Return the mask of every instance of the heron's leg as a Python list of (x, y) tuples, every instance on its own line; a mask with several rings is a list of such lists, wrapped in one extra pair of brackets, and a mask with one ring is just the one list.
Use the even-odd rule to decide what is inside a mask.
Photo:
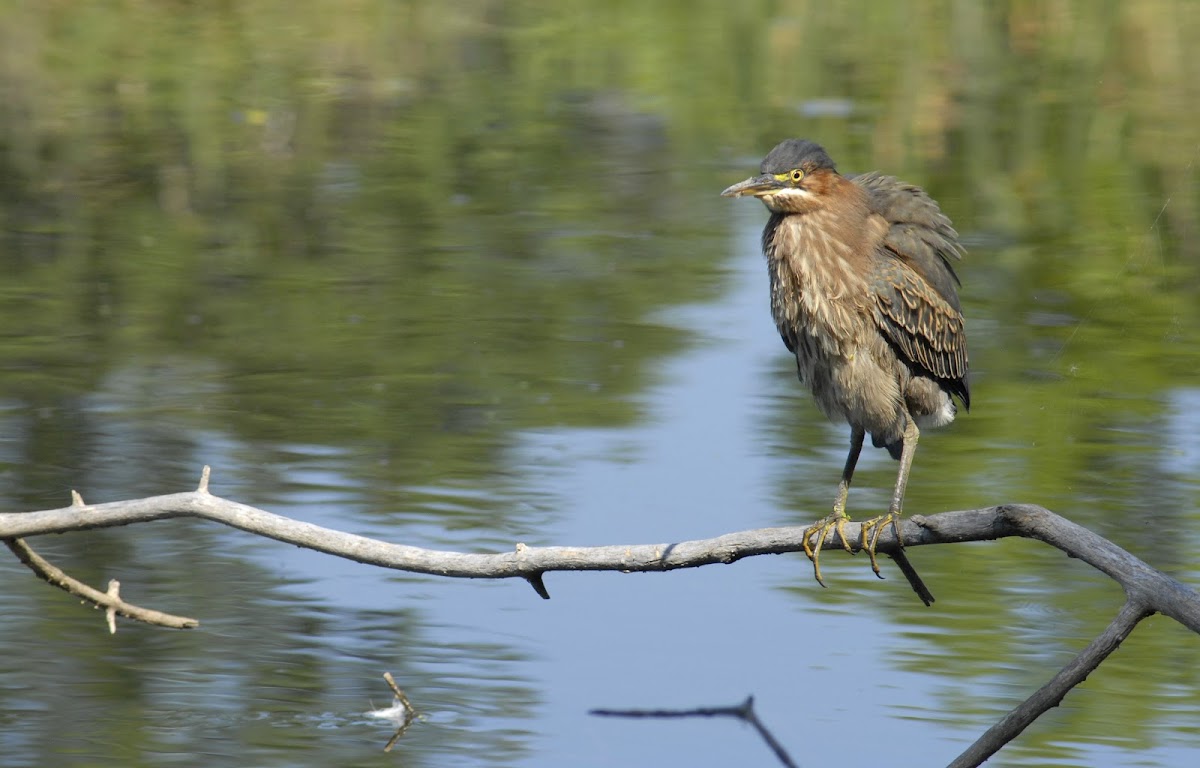
[(898, 525), (909, 475), (919, 436), (919, 430), (911, 415), (907, 417), (899, 468), (888, 513), (883, 516), (864, 522), (861, 533), (861, 546), (869, 552), (873, 571), (880, 576), (876, 555), (876, 549), (880, 533), (887, 524), (891, 524), (898, 543), (902, 547), (903, 543)]
[[(919, 437), (919, 430), (914, 420), (910, 416), (904, 434), (904, 443), (900, 460), (900, 465), (889, 511), (890, 515), (899, 516), (902, 512), (902, 506), (911, 467)], [(900, 534), (897, 528), (895, 532), (899, 540)]]
[[(832, 514), (806, 529), (803, 533), (804, 551), (813, 563), (816, 581), (825, 587), (819, 565), (819, 556), (830, 530), (836, 531), (846, 552), (854, 552), (844, 532), (844, 527), (849, 518), (845, 511), (849, 488), (865, 437), (865, 430), (853, 426), (851, 436), (851, 444), (834, 503)], [(816, 534), (815, 545), (810, 545), (809, 538)]]
[(846, 517), (845, 508), (849, 488), (857, 462), (860, 456), (865, 437), (865, 430), (856, 427), (852, 429), (850, 449), (844, 467), (832, 513), (836, 516)]

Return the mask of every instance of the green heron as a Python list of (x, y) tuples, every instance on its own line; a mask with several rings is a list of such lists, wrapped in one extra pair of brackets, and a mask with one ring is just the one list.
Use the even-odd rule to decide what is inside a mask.
[[(789, 139), (776, 146), (761, 163), (761, 173), (722, 191), (725, 197), (753, 196), (762, 201), (771, 213), (761, 239), (769, 270), (772, 314), (784, 343), (795, 356), (799, 375), (827, 417), (846, 420), (851, 428), (850, 448), (830, 515), (804, 530), (804, 547), (823, 586), (818, 558), (829, 534), (835, 530), (846, 551), (854, 552), (844, 533), (848, 491), (866, 433), (900, 462), (888, 513), (862, 523), (859, 548), (868, 550), (874, 572), (879, 575), (876, 548), (881, 531), (890, 523), (899, 544), (903, 544), (897, 524), (920, 429), (946, 425), (956, 417), (955, 396), (969, 409), (968, 360), (953, 261), (964, 253), (957, 234), (937, 203), (920, 188), (874, 172), (856, 176), (842, 176), (822, 146), (807, 140)], [(900, 549), (893, 556), (927, 604), (932, 600)]]

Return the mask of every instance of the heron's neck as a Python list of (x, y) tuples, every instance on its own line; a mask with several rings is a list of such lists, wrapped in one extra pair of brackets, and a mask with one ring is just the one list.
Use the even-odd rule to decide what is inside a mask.
[(864, 277), (869, 251), (865, 212), (859, 213), (854, 222), (828, 208), (803, 214), (774, 213), (763, 233), (763, 247), (770, 272), (773, 316), (781, 331), (807, 332), (824, 339), (835, 339), (841, 335), (837, 330), (855, 327), (862, 308), (858, 306), (867, 289)]

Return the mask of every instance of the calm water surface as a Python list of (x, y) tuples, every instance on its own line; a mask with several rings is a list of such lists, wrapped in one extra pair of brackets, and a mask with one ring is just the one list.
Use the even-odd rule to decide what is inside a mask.
[[(717, 197), (783, 136), (820, 139), (847, 173), (879, 167), (927, 187), (954, 219), (971, 250), (960, 269), (971, 346), (973, 411), (921, 443), (905, 508), (925, 513), (1015, 501), (1039, 502), (1097, 531), (1187, 583), (1200, 582), (1200, 373), (1200, 212), (1196, 136), (1198, 10), (1183, 1), (1112, 8), (1091, 4), (850, 4), (819, 12), (802, 3), (655, 9), (576, 3), (362, 3), (351, 8), (259, 3), (228, 9), (9, 6), (0, 35), (0, 264), (0, 468), (8, 510), (62, 507), (73, 487), (96, 503), (185, 490), (211, 464), (213, 492), (302, 520), (405, 544), (473, 552), (536, 545), (669, 542), (814, 520), (829, 508), (849, 434), (810, 404), (770, 321), (759, 245), (762, 206)], [(545, 602), (526, 585), (427, 578), (372, 569), (192, 520), (32, 540), (50, 560), (95, 586), (117, 577), (127, 600), (202, 620), (189, 633), (125, 624), (109, 637), (100, 614), (5, 563), (0, 763), (15, 765), (409, 765), (448, 766), (775, 765), (749, 729), (723, 721), (636, 722), (590, 718), (591, 708), (733, 705), (753, 693), (759, 714), (803, 765), (943, 765), (1074, 656), (1120, 607), (1121, 589), (1087, 567), (1028, 541), (920, 549), (911, 556), (939, 599), (925, 610), (894, 571), (878, 582), (863, 559), (829, 554), (824, 591), (801, 556), (771, 557), (671, 574), (550, 574)], [(1200, 759), (1200, 643), (1169, 619), (1147, 620), (1108, 663), (990, 764), (1183, 766)], [(863, 516), (885, 507), (896, 465), (875, 450), (864, 455), (849, 505)], [(392, 728), (367, 713), (391, 702), (382, 673), (390, 670), (425, 716), (384, 754)]]

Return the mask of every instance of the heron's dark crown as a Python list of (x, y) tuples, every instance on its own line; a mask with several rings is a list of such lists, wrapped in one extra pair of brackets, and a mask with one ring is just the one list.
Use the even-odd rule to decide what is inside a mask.
[(760, 168), (763, 174), (780, 174), (795, 169), (803, 169), (807, 174), (820, 169), (836, 170), (834, 163), (824, 149), (817, 143), (804, 139), (788, 139), (775, 146), (762, 162)]

